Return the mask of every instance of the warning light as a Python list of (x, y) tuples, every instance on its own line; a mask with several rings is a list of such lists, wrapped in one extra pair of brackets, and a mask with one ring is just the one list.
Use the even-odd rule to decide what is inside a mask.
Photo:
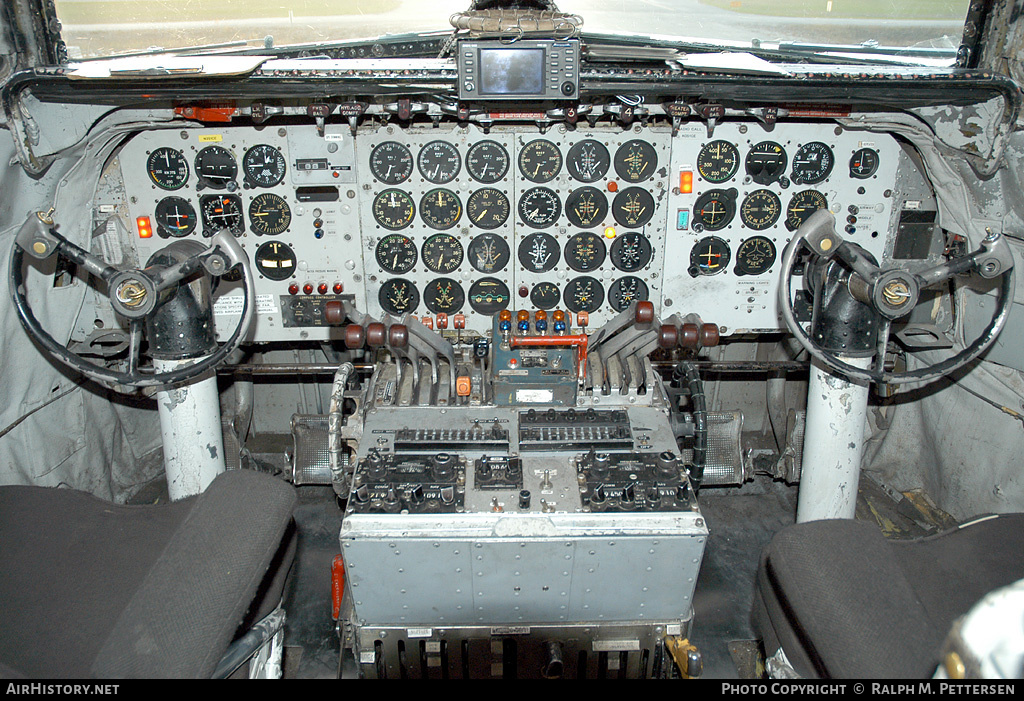
[(609, 226), (604, 229), (604, 234), (607, 239), (614, 239), (617, 233), (615, 227)]
[(680, 171), (679, 189), (681, 194), (691, 194), (693, 191), (693, 171)]
[(617, 182), (613, 181), (612, 181), (607, 184), (607, 190), (610, 192), (617, 192), (618, 188), (618, 186)]
[(139, 216), (136, 221), (139, 237), (144, 239), (151, 238), (153, 234), (151, 222), (150, 218), (147, 216)]

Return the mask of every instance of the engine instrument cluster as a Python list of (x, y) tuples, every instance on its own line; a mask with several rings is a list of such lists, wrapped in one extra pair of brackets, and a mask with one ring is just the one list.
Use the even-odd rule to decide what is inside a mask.
[[(777, 123), (771, 131), (758, 122), (720, 124), (710, 139), (703, 123), (684, 124), (674, 137), (666, 126), (553, 128), (543, 133), (528, 125), (494, 126), (486, 132), (477, 126), (366, 127), (353, 136), (346, 127), (329, 125), (322, 137), (311, 124), (262, 130), (235, 127), (143, 132), (125, 146), (119, 158), (125, 223), (150, 217), (152, 238), (133, 237), (140, 264), (172, 238), (207, 237), (226, 227), (251, 254), (258, 277), (256, 340), (327, 339), (332, 333), (322, 316), (325, 302), (344, 296), (372, 316), (413, 314), (419, 317), (463, 314), (467, 330), (486, 334), (492, 314), (509, 307), (587, 312), (594, 328), (638, 300), (651, 300), (661, 315), (696, 312), (720, 325), (723, 333), (782, 329), (776, 308), (777, 260), (794, 231), (819, 207), (832, 210), (850, 238), (881, 259), (889, 242), (899, 148), (892, 137), (844, 130), (827, 123)], [(216, 310), (220, 328), (230, 328), (241, 308), (238, 288), (223, 284)]]

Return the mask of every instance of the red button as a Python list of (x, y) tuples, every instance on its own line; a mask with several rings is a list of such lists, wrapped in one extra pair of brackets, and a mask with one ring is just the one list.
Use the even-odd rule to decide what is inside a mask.
[(310, 283), (306, 283), (303, 287), (303, 292), (308, 295), (309, 295), (313, 294), (314, 288), (312, 284)]
[(336, 294), (341, 294), (343, 291), (343, 284), (340, 282), (336, 282), (333, 286), (333, 292)]
[(322, 295), (326, 295), (329, 289), (327, 283), (321, 282), (318, 286), (318, 293)]
[(298, 283), (291, 283), (288, 288), (288, 292), (293, 295), (298, 294), (300, 289)]

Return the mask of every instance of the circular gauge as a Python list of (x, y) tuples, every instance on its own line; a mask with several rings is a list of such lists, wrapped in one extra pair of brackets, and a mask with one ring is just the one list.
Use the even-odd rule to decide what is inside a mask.
[(573, 270), (579, 272), (590, 272), (600, 267), (606, 258), (606, 249), (603, 240), (594, 233), (585, 232), (572, 236), (564, 247), (565, 263)]
[(741, 243), (737, 250), (735, 273), (739, 275), (758, 275), (768, 271), (776, 259), (776, 249), (774, 244), (769, 238), (762, 236), (754, 236)]
[(610, 255), (611, 262), (616, 268), (628, 272), (635, 272), (645, 267), (650, 263), (653, 253), (651, 244), (647, 237), (642, 234), (634, 232), (628, 232), (617, 237), (611, 246)]
[(777, 143), (770, 141), (764, 141), (753, 146), (746, 158), (745, 165), (747, 174), (752, 178), (755, 183), (766, 185), (775, 181), (785, 173), (787, 162), (787, 156), (783, 147)]
[(261, 245), (254, 254), (254, 258), (257, 269), (267, 279), (278, 281), (285, 280), (295, 273), (297, 261), (295, 254), (289, 245), (279, 241), (270, 241)]
[(566, 216), (572, 225), (582, 228), (590, 228), (598, 225), (603, 222), (608, 212), (608, 202), (603, 192), (596, 188), (587, 186), (573, 191), (567, 195), (565, 203)]
[(828, 204), (825, 195), (816, 190), (805, 190), (794, 194), (789, 203), (787, 209), (786, 226), (791, 231), (796, 231), (803, 222), (819, 209), (828, 209)]
[(497, 235), (488, 233), (479, 235), (470, 242), (467, 251), (467, 256), (474, 269), (487, 274), (493, 274), (505, 268), (510, 259), (510, 248), (505, 239)]
[(720, 273), (726, 270), (731, 257), (731, 252), (729, 246), (723, 239), (713, 236), (709, 236), (698, 241), (691, 250), (690, 257), (690, 274), (695, 277), (699, 275), (710, 276)]
[(445, 230), (454, 226), (462, 216), (462, 205), (457, 195), (449, 190), (441, 188), (437, 188), (428, 192), (420, 199), (420, 215), (424, 223), (434, 229)]
[(561, 254), (559, 245), (554, 237), (546, 233), (535, 233), (525, 237), (521, 242), (518, 248), (518, 258), (520, 263), (528, 272), (539, 273), (550, 271), (559, 262)]
[(880, 159), (877, 151), (869, 148), (861, 148), (854, 153), (850, 160), (849, 166), (850, 176), (859, 179), (866, 179), (874, 175), (878, 168)]
[(426, 144), (419, 153), (417, 164), (420, 174), (429, 182), (436, 184), (444, 184), (450, 182), (456, 178), (461, 169), (461, 158), (456, 146), (446, 141), (437, 140)]
[(433, 272), (442, 273), (449, 273), (457, 269), (462, 263), (464, 256), (463, 246), (458, 239), (449, 234), (435, 234), (427, 239), (422, 246), (421, 254), (426, 267)]
[(537, 308), (543, 310), (549, 310), (558, 305), (561, 300), (561, 292), (556, 284), (549, 282), (541, 282), (534, 286), (530, 293), (530, 299), (532, 304)]
[(237, 195), (226, 194), (224, 195), (208, 195), (200, 198), (200, 207), (204, 230), (204, 236), (210, 237), (222, 229), (228, 229), (234, 236), (241, 236), (245, 230), (242, 201)]
[(657, 152), (652, 144), (642, 140), (631, 140), (619, 147), (615, 154), (614, 163), (615, 170), (619, 177), (630, 183), (638, 183), (654, 177), (658, 162)]
[(796, 183), (814, 184), (823, 181), (831, 174), (835, 160), (833, 150), (823, 142), (811, 142), (801, 146), (794, 155), (792, 167), (792, 180)]
[(695, 224), (700, 224), (704, 229), (715, 231), (725, 228), (732, 220), (735, 215), (735, 198), (731, 193), (723, 190), (710, 190), (699, 196), (694, 205), (694, 216)]
[(417, 247), (409, 237), (401, 234), (390, 234), (380, 239), (375, 250), (376, 260), (381, 269), (393, 274), (403, 274), (412, 270), (416, 264), (418, 257)]
[(491, 188), (483, 188), (472, 193), (467, 202), (467, 215), (473, 224), (484, 229), (496, 229), (506, 222), (510, 212), (510, 204), (506, 195), (497, 189)]
[(621, 312), (628, 308), (633, 301), (646, 301), (649, 296), (649, 291), (645, 282), (639, 278), (632, 276), (625, 276), (613, 282), (608, 291), (608, 300), (611, 307), (617, 312)]
[(271, 145), (264, 144), (251, 147), (246, 151), (243, 157), (243, 171), (249, 184), (260, 187), (268, 188), (276, 185), (283, 181), (286, 171), (286, 164), (285, 159), (280, 150)]
[(487, 184), (494, 183), (502, 179), (507, 173), (509, 166), (509, 155), (505, 148), (495, 141), (487, 140), (475, 143), (469, 150), (466, 157), (466, 166), (469, 173), (475, 180)]
[(419, 303), (419, 293), (414, 283), (402, 278), (393, 278), (384, 282), (379, 291), (378, 296), (379, 305), (385, 312), (395, 315), (400, 315), (415, 310)]
[(428, 310), (436, 314), (451, 314), (461, 310), (465, 302), (465, 292), (458, 282), (449, 278), (437, 278), (428, 283), (423, 291), (423, 301)]
[(716, 140), (703, 146), (698, 156), (697, 163), (697, 171), (704, 180), (714, 183), (721, 183), (729, 180), (734, 177), (739, 168), (740, 160), (740, 155), (736, 146), (730, 142), (723, 140)]
[(594, 182), (605, 176), (610, 166), (610, 156), (608, 150), (601, 142), (591, 139), (587, 139), (574, 144), (569, 150), (566, 157), (566, 167), (571, 176), (576, 180), (587, 183)]
[(604, 289), (600, 282), (593, 277), (582, 276), (573, 279), (567, 284), (563, 293), (564, 304), (572, 312), (583, 312), (592, 313), (598, 310), (603, 303), (605, 294)]
[(402, 190), (394, 189), (387, 189), (378, 193), (373, 200), (372, 210), (375, 221), (381, 226), (390, 230), (399, 230), (407, 227), (413, 222), (415, 214), (415, 206), (411, 196)]
[(548, 182), (556, 177), (562, 165), (562, 156), (557, 146), (550, 141), (539, 139), (529, 143), (520, 151), (518, 161), (520, 171), (526, 179), (536, 183), (543, 183)]
[(147, 160), (147, 171), (153, 183), (158, 187), (165, 190), (178, 190), (187, 183), (190, 172), (189, 166), (183, 154), (178, 150), (167, 147), (162, 147), (151, 152)]
[(518, 211), (520, 217), (526, 225), (535, 228), (543, 228), (555, 224), (561, 213), (561, 203), (556, 193), (549, 188), (541, 187), (535, 187), (526, 191), (519, 200)]
[(485, 315), (492, 315), (506, 308), (511, 300), (511, 295), (507, 286), (501, 281), (495, 278), (488, 277), (479, 279), (469, 289), (469, 302), (472, 309), (478, 313)]
[(215, 189), (235, 189), (235, 179), (237, 175), (237, 164), (234, 156), (228, 149), (218, 146), (208, 146), (199, 151), (195, 160), (195, 168), (200, 187), (207, 187)]
[(647, 190), (637, 187), (631, 187), (620, 191), (613, 200), (613, 214), (616, 222), (622, 226), (629, 227), (642, 227), (653, 218), (655, 206), (654, 198)]
[(740, 218), (743, 225), (751, 229), (759, 231), (769, 228), (777, 222), (781, 214), (782, 208), (781, 201), (777, 195), (768, 189), (761, 189), (746, 195), (740, 207)]
[(155, 209), (155, 216), (158, 234), (164, 237), (182, 237), (188, 235), (196, 228), (197, 222), (196, 212), (191, 204), (185, 199), (178, 197), (166, 197), (158, 202)]
[(264, 193), (254, 197), (250, 203), (248, 212), (251, 230), (258, 235), (277, 235), (283, 233), (291, 223), (291, 211), (285, 199), (275, 193)]
[(374, 177), (381, 182), (393, 185), (404, 182), (411, 176), (413, 168), (413, 158), (408, 148), (403, 144), (393, 141), (388, 141), (376, 145), (371, 152), (369, 160), (370, 169)]

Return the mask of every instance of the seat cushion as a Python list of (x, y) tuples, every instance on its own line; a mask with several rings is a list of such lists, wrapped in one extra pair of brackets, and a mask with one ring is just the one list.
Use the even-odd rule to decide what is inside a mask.
[(951, 624), (988, 591), (1024, 578), (1024, 515), (1014, 514), (980, 520), (951, 531), (921, 539), (904, 541), (887, 541), (874, 525), (849, 520), (808, 522), (781, 530), (764, 551), (758, 574), (754, 622), (769, 649), (780, 645), (796, 670), (804, 676), (844, 678), (882, 677), (895, 678), (930, 677), (939, 661), (940, 648)]
[(18, 486), (0, 488), (0, 656), (1, 663), (29, 677), (209, 676), (230, 642), (281, 547), (295, 501), (294, 489), (276, 479), (255, 472), (233, 471), (219, 476), (202, 495), (161, 506), (119, 506), (73, 490)]

